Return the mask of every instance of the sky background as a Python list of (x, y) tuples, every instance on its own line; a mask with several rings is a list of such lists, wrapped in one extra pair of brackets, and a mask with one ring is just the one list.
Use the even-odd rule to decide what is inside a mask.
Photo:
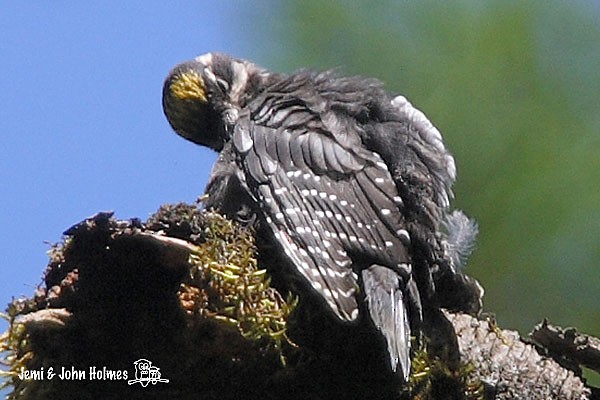
[[(483, 281), (491, 305), (496, 303), (500, 321), (509, 321), (521, 328), (549, 314), (542, 306), (528, 304), (531, 317), (512, 320), (509, 313), (523, 306), (499, 298), (512, 288), (519, 288), (524, 276), (512, 268), (512, 260), (492, 275), (486, 275), (482, 258), (494, 253), (500, 266), (511, 251), (509, 237), (524, 228), (522, 214), (503, 220), (504, 207), (516, 210), (512, 203), (489, 202), (495, 192), (481, 189), (491, 178), (477, 160), (486, 156), (484, 145), (458, 146), (456, 131), (476, 135), (492, 132), (487, 141), (493, 148), (501, 130), (492, 125), (507, 115), (532, 121), (506, 102), (504, 109), (491, 108), (489, 126), (470, 125), (469, 112), (487, 104), (484, 98), (473, 97), (469, 91), (480, 91), (468, 72), (450, 80), (451, 64), (444, 64), (437, 76), (427, 69), (428, 63), (444, 61), (444, 51), (459, 53), (480, 35), (465, 35), (444, 19), (430, 20), (401, 3), (407, 25), (394, 22), (394, 11), (369, 8), (365, 11), (390, 17), (382, 22), (394, 27), (398, 45), (413, 51), (404, 58), (431, 51), (433, 56), (415, 68), (387, 63), (385, 55), (395, 51), (387, 48), (376, 63), (364, 55), (394, 36), (384, 29), (374, 32), (382, 38), (355, 49), (365, 31), (379, 28), (365, 19), (357, 22), (324, 4), (322, 13), (306, 14), (312, 9), (295, 2), (239, 1), (164, 1), (42, 2), (2, 2), (0, 6), (0, 188), (0, 309), (16, 296), (31, 296), (45, 269), (49, 243), (60, 242), (63, 230), (99, 211), (113, 210), (118, 218), (146, 218), (164, 203), (193, 202), (202, 191), (215, 155), (178, 137), (171, 130), (161, 110), (161, 91), (164, 78), (175, 64), (208, 51), (221, 51), (252, 60), (268, 68), (291, 71), (305, 66), (334, 67), (356, 62), (355, 71), (389, 80), (402, 73), (413, 75), (413, 81), (398, 82), (427, 114), (433, 116), (453, 147), (459, 166), (459, 203), (480, 220), (482, 231), (479, 256), (475, 255), (473, 274)], [(598, 103), (600, 49), (596, 37), (587, 33), (585, 25), (570, 25), (567, 13), (545, 9), (535, 20), (539, 26), (536, 49), (542, 76), (555, 76), (567, 89), (564, 105), (574, 109), (573, 122), (594, 115), (579, 146), (586, 149), (593, 171), (597, 171), (600, 131)], [(573, 205), (574, 225), (545, 241), (557, 255), (549, 264), (564, 271), (577, 266), (572, 274), (548, 278), (570, 295), (580, 293), (589, 300), (600, 288), (598, 262), (600, 206), (588, 207), (600, 195), (598, 173), (566, 171), (582, 177), (581, 189), (588, 197), (573, 194), (594, 213), (577, 214), (578, 204)], [(465, 112), (465, 120), (445, 121), (443, 112), (436, 112), (442, 90), (453, 82), (453, 108)], [(430, 38), (455, 36), (457, 46), (448, 50), (435, 48), (435, 39), (424, 49), (403, 39), (417, 32)], [(577, 326), (583, 321), (592, 327), (589, 310), (600, 309), (597, 298), (585, 304), (587, 316), (558, 322)], [(484, 13), (478, 2), (461, 1), (460, 16), (478, 19), (471, 14)], [(576, 2), (584, 5), (597, 35), (599, 1)], [(512, 83), (515, 71), (497, 72), (500, 82)], [(506, 242), (485, 236), (502, 226)], [(531, 194), (515, 192), (513, 202), (527, 203)], [(328, 31), (329, 21), (345, 25), (347, 30)], [(469, 54), (481, 59), (483, 51), (473, 44)], [(571, 255), (566, 247), (582, 242), (582, 248)], [(532, 50), (524, 47), (515, 54), (516, 61)], [(492, 207), (499, 207), (495, 218), (483, 213)], [(538, 263), (539, 259), (523, 257), (522, 263)], [(294, 46), (301, 45), (309, 51), (293, 53)], [(562, 300), (549, 295), (541, 304)], [(538, 156), (554, 158), (553, 149)], [(526, 168), (516, 160), (515, 172)], [(566, 57), (556, 57), (558, 45)], [(391, 78), (380, 71), (386, 64)], [(301, 25), (308, 17), (315, 25)], [(496, 76), (487, 71), (482, 75), (490, 79)], [(309, 35), (321, 34), (314, 43)], [(542, 246), (533, 251), (547, 253)], [(570, 192), (561, 186), (560, 195)], [(434, 84), (443, 89), (429, 90)], [(560, 254), (570, 255), (561, 262)], [(321, 50), (327, 44), (333, 51)], [(555, 86), (545, 87), (550, 94)], [(584, 231), (576, 227), (588, 224)], [(557, 94), (556, 103), (564, 101)]]
[(163, 203), (183, 201), (191, 202), (201, 193), (214, 157), (209, 151), (182, 140), (172, 132), (162, 112), (161, 93), (163, 80), (174, 64), (207, 51), (218, 50), (250, 57), (243, 32), (251, 26), (235, 12), (240, 3), (210, 2), (105, 1), (92, 6), (85, 2), (4, 2), (0, 8), (0, 57), (2, 61), (0, 79), (0, 181), (1, 188), (0, 239), (0, 302), (5, 305), (12, 296), (30, 295), (40, 279), (47, 261), (48, 243), (59, 242), (63, 230), (86, 217), (103, 210), (114, 210), (118, 218), (138, 217), (145, 219)]

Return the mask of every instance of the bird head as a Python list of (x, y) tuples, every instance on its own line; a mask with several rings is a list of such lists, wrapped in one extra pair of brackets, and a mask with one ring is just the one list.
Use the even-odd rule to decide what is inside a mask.
[(164, 112), (170, 124), (177, 134), (195, 143), (220, 151), (229, 137), (231, 130), (238, 118), (240, 110), (256, 91), (252, 88), (257, 88), (262, 76), (262, 71), (252, 63), (242, 60), (236, 59), (224, 54), (216, 53), (208, 53), (198, 57), (193, 60), (184, 62), (173, 68), (166, 79), (163, 88), (163, 106)]

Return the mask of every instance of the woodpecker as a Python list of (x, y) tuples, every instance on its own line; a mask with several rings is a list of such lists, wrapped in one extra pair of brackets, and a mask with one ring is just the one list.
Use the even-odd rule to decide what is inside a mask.
[(257, 224), (269, 233), (265, 238), (293, 267), (293, 271), (340, 321), (351, 322), (358, 318), (361, 310), (385, 339), (391, 370), (408, 380), (414, 338), (418, 338), (430, 314), (438, 313), (441, 306), (475, 312), (480, 309), (482, 287), (462, 274), (461, 267), (470, 252), (477, 229), (476, 224), (459, 211), (450, 212), (451, 188), (456, 178), (455, 160), (446, 148), (440, 133), (426, 117), (403, 96), (387, 92), (378, 79), (340, 75), (333, 71), (318, 72), (305, 70), (290, 74), (274, 73), (247, 61), (219, 53), (208, 53), (173, 67), (163, 85), (163, 106), (166, 117), (175, 132), (186, 139), (219, 152), (206, 191), (206, 204), (237, 220)]

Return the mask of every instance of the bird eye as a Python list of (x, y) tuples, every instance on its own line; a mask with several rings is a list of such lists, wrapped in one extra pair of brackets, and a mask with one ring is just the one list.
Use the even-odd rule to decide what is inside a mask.
[(217, 84), (222, 91), (225, 92), (229, 90), (229, 83), (226, 81), (222, 79), (217, 78)]

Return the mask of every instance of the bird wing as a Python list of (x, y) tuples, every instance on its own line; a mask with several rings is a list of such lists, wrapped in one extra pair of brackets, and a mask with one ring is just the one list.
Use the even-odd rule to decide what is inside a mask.
[(417, 174), (418, 170), (422, 169), (419, 181), (426, 182), (432, 191), (430, 195), (439, 208), (448, 208), (453, 195), (451, 189), (456, 177), (456, 168), (454, 159), (446, 148), (441, 134), (438, 130), (422, 112), (411, 104), (404, 96), (396, 96), (391, 102), (397, 116), (405, 125), (405, 129), (409, 134), (409, 138), (406, 143), (406, 147), (411, 149), (420, 161), (419, 166), (412, 166), (410, 173)]
[[(232, 141), (249, 190), (260, 206), (260, 212), (287, 257), (316, 291), (320, 293), (338, 317), (343, 320), (353, 320), (359, 315), (355, 295), (357, 287), (357, 271), (353, 271), (353, 262), (357, 257), (394, 268), (398, 265), (406, 266), (409, 260), (405, 245), (409, 235), (400, 228), (402, 217), (400, 209), (402, 202), (388, 168), (379, 155), (361, 146), (355, 128), (334, 116), (309, 118), (299, 110), (296, 116), (289, 114), (282, 116), (273, 111), (266, 120), (259, 122), (252, 119), (249, 113), (241, 116), (232, 134)], [(305, 123), (294, 124), (299, 119)]]

